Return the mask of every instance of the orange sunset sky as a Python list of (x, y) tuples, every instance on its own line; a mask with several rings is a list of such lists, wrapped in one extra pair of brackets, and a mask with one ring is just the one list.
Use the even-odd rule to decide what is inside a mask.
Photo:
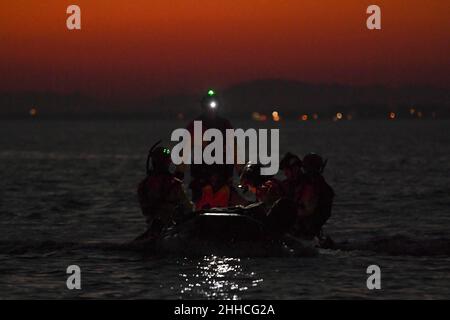
[[(0, 91), (46, 91), (69, 92), (77, 91), (102, 97), (119, 96), (152, 96), (176, 92), (196, 92), (210, 85), (218, 87), (230, 85), (241, 81), (265, 78), (284, 78), (316, 83), (371, 84), (397, 85), (412, 84), (424, 84), (448, 88), (450, 83), (450, 0), (419, 1), (415, 0), (350, 0), (346, 1), (326, 0), (134, 0), (127, 1), (108, 0), (1, 0), (0, 8)], [(370, 31), (366, 28), (366, 7), (371, 4), (378, 4), (382, 10), (382, 30)], [(82, 30), (69, 32), (66, 27), (66, 9), (71, 3), (81, 6)]]

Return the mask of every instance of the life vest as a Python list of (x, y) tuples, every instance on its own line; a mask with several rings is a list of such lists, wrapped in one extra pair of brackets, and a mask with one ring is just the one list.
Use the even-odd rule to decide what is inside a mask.
[(213, 187), (208, 184), (202, 188), (202, 195), (199, 201), (196, 202), (195, 206), (197, 210), (212, 208), (219, 208), (228, 207), (229, 203), (231, 190), (229, 186), (225, 184), (225, 185), (221, 186), (217, 191), (214, 191)]
[(301, 175), (294, 179), (286, 179), (281, 182), (281, 187), (285, 196), (290, 198), (294, 200), (297, 196), (298, 191), (303, 182), (303, 176)]
[(313, 211), (309, 215), (301, 217), (298, 223), (299, 233), (312, 237), (319, 234), (323, 225), (327, 222), (331, 215), (332, 204), (334, 197), (334, 191), (326, 182), (322, 175), (318, 175), (313, 177), (306, 177), (297, 189), (295, 193), (295, 201), (300, 208), (311, 210), (310, 205), (314, 203)]

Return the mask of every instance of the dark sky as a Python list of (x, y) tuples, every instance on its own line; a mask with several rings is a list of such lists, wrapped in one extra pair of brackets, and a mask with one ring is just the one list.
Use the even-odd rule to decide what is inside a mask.
[[(118, 96), (148, 97), (172, 92), (197, 91), (209, 86), (224, 86), (247, 80), (266, 78), (285, 78), (317, 83), (332, 82), (351, 84), (385, 84), (389, 85), (420, 84), (448, 87), (450, 83), (450, 0), (401, 0), (375, 1), (353, 0), (344, 1), (326, 0), (248, 0), (242, 1), (220, 0), (135, 0), (131, 1), (95, 0), (2, 0), (0, 6), (0, 91), (45, 90), (64, 92), (79, 91), (101, 97)], [(82, 31), (68, 31), (65, 25), (66, 7), (71, 4), (78, 4), (82, 10)], [(366, 7), (371, 4), (378, 4), (382, 10), (382, 31), (369, 31), (366, 27)]]

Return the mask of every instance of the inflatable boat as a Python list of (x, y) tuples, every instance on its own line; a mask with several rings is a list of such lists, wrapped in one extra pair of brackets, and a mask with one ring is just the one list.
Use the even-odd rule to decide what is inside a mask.
[(188, 219), (166, 230), (161, 237), (155, 240), (147, 240), (146, 247), (154, 254), (172, 254), (186, 256), (211, 255), (256, 256), (310, 256), (318, 254), (314, 241), (305, 241), (283, 232), (274, 232), (272, 226), (262, 222), (258, 217), (260, 211), (258, 206), (242, 208), (214, 209), (195, 213)]

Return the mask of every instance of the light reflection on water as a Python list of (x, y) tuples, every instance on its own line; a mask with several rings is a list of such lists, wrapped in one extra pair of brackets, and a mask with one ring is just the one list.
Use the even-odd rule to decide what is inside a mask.
[(262, 283), (263, 279), (258, 277), (254, 272), (247, 272), (242, 268), (241, 258), (223, 257), (212, 255), (210, 256), (204, 256), (202, 260), (198, 261), (194, 271), (188, 274), (184, 273), (178, 275), (187, 283), (182, 287), (180, 293), (184, 296), (188, 295), (194, 291), (196, 296), (200, 295), (206, 298), (219, 299), (228, 299), (235, 300), (240, 299), (242, 293), (248, 290), (249, 286), (255, 287)]

